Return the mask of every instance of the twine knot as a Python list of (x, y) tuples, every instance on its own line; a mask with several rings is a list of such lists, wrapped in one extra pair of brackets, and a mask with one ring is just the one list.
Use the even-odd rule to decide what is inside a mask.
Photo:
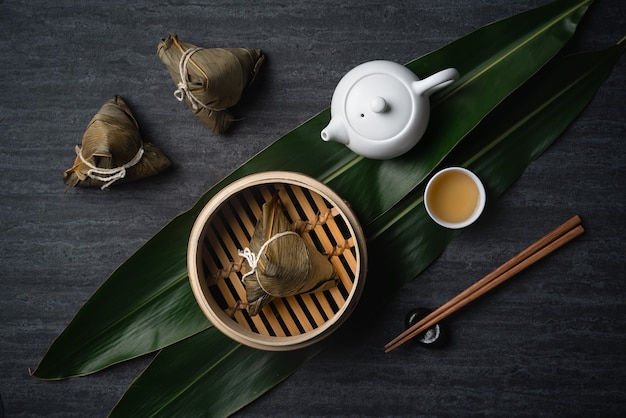
[(204, 48), (196, 47), (185, 50), (180, 59), (179, 64), (179, 75), (181, 80), (177, 85), (178, 88), (173, 93), (176, 99), (181, 102), (187, 97), (193, 110), (196, 111), (201, 107), (211, 111), (222, 111), (226, 109), (214, 109), (207, 106), (198, 99), (190, 90), (187, 74), (187, 66), (191, 57), (194, 53), (203, 49)]
[(253, 274), (255, 274), (260, 287), (267, 293), (270, 294), (263, 287), (259, 280), (257, 270), (257, 266), (261, 256), (271, 242), (281, 237), (289, 235), (299, 235), (295, 232), (291, 231), (286, 231), (274, 235), (269, 239), (263, 243), (257, 254), (251, 251), (249, 247), (247, 247), (242, 250), (238, 250), (238, 254), (246, 259), (250, 266), (251, 270), (244, 274), (241, 280), (244, 283), (245, 278)]
[(127, 169), (137, 164), (141, 159), (144, 153), (143, 147), (140, 147), (135, 156), (128, 162), (121, 166), (109, 169), (96, 167), (85, 159), (82, 154), (82, 150), (77, 146), (77, 153), (82, 163), (89, 167), (87, 174), (87, 177), (104, 182), (106, 183), (100, 187), (103, 190), (108, 187), (116, 181), (125, 177)]

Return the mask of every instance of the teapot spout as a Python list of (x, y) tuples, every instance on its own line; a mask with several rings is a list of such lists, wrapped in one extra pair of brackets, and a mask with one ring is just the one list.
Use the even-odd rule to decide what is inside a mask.
[(328, 142), (329, 141), (338, 142), (347, 145), (349, 141), (348, 133), (342, 119), (332, 118), (330, 122), (321, 132), (321, 139)]

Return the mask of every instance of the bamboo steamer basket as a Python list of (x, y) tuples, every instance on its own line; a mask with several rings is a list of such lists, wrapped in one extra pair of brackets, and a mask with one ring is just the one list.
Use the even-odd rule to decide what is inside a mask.
[[(286, 351), (304, 347), (324, 339), (338, 328), (352, 313), (362, 293), (367, 269), (367, 254), (364, 234), (356, 217), (347, 203), (327, 186), (308, 176), (295, 172), (274, 171), (254, 174), (235, 181), (216, 194), (204, 207), (194, 223), (189, 240), (187, 261), (190, 284), (197, 302), (203, 312), (216, 328), (233, 340), (254, 348), (271, 351)], [(301, 236), (313, 244), (321, 253), (332, 254), (329, 258), (340, 279), (339, 286), (324, 291), (275, 299), (263, 308), (257, 316), (249, 316), (246, 309), (231, 311), (238, 301), (246, 301), (245, 288), (241, 281), (245, 261), (237, 252), (247, 246), (263, 206), (277, 192), (290, 221), (301, 220), (311, 222), (312, 229)]]

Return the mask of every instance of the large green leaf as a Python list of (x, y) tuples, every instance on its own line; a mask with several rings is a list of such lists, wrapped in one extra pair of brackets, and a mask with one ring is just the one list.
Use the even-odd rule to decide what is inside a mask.
[(449, 67), (457, 68), (461, 75), (460, 80), (431, 97), (432, 112), (428, 128), (422, 140), (410, 151), (400, 157), (384, 161), (378, 161), (356, 157), (353, 162), (342, 167), (328, 183), (333, 189), (343, 191), (342, 196), (354, 207), (358, 217), (364, 223), (384, 212), (421, 182), (426, 176), (455, 146), (473, 128), (499, 103), (538, 70), (561, 49), (584, 14), (590, 2), (582, 1), (553, 2), (541, 8), (522, 13), (506, 20), (488, 25), (466, 37), (407, 65), (420, 77), (430, 75), (435, 71)]
[[(626, 40), (622, 39), (614, 46), (604, 51), (572, 55), (557, 59), (506, 100), (493, 112), (444, 160), (441, 167), (457, 165), (469, 168), (479, 176), (485, 185), (489, 198), (495, 198), (504, 192), (534, 159), (544, 152), (586, 106), (609, 74), (626, 47)], [(373, 293), (376, 299), (383, 298), (415, 276), (437, 256), (456, 233), (429, 222), (423, 203), (424, 183), (393, 208), (368, 226), (367, 231), (370, 252), (382, 251), (388, 257), (393, 256), (393, 262), (385, 263), (384, 268), (386, 280), (384, 286), (370, 286), (380, 266), (375, 259), (370, 264), (371, 272), (365, 296)]]
[(164, 349), (157, 356), (152, 364), (130, 388), (111, 414), (111, 417), (152, 416), (174, 417), (219, 416), (226, 415), (261, 395), (268, 389), (286, 378), (299, 366), (317, 353), (317, 349), (309, 349), (281, 353), (262, 351), (250, 348), (235, 342), (222, 334), (214, 327), (176, 344), (174, 349)]
[(290, 170), (305, 173), (330, 184), (336, 191), (350, 202), (364, 225), (382, 215), (413, 190), (456, 144), (495, 106), (531, 76), (560, 49), (573, 33), (577, 24), (591, 1), (560, 0), (554, 3), (490, 25), (408, 65), (422, 77), (450, 66), (458, 67), (463, 76), (456, 86), (432, 97), (433, 105), (431, 124), (426, 135), (414, 150), (407, 155), (391, 161), (376, 161), (360, 158), (339, 144), (322, 143), (318, 135), (329, 119), (329, 111), (325, 110), (278, 140), (212, 188), (187, 212), (175, 218), (116, 270), (81, 309), (51, 347), (34, 373), (38, 378), (55, 379), (91, 373), (111, 365), (164, 347), (210, 327), (188, 290), (186, 264), (186, 244), (194, 219), (207, 201), (227, 184), (248, 174), (269, 170)]
[[(624, 50), (626, 44), (623, 39), (618, 45), (605, 51), (582, 54), (558, 59), (505, 101), (466, 138), (461, 146), (454, 150), (442, 164), (468, 166), (480, 176), (492, 198), (502, 194), (533, 160), (548, 148), (590, 101)], [(276, 384), (322, 348), (318, 345), (289, 353), (262, 352), (238, 345), (212, 329), (164, 349), (128, 390), (113, 412), (112, 416), (131, 416), (137, 413), (170, 416), (225, 416), (242, 407)], [(438, 226), (428, 218), (422, 202), (423, 184), (391, 210), (371, 224), (368, 233), (371, 249), (371, 271), (366, 292), (357, 313), (363, 320), (383, 300), (425, 268), (440, 254), (456, 233)]]

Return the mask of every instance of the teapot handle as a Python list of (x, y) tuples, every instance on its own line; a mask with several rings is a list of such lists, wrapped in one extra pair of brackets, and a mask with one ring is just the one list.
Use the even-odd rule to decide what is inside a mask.
[(422, 80), (415, 81), (412, 85), (412, 88), (415, 93), (419, 95), (429, 96), (433, 93), (449, 85), (453, 82), (459, 79), (460, 76), (458, 72), (455, 68), (449, 68), (440, 71)]

